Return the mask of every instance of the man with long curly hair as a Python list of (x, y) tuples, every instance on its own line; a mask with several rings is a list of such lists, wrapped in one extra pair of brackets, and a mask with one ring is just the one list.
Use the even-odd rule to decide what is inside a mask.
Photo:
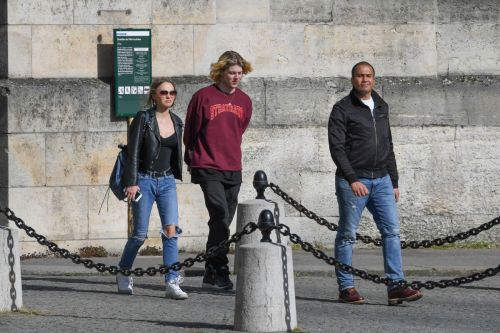
[[(242, 156), (241, 149), (242, 137), (250, 121), (252, 113), (252, 102), (248, 95), (238, 88), (243, 75), (252, 71), (251, 64), (235, 51), (225, 51), (216, 62), (211, 65), (210, 77), (215, 83), (199, 90), (193, 95), (188, 107), (185, 124), (184, 141), (186, 151), (184, 157), (191, 174), (191, 181), (201, 186), (209, 216), (209, 233), (206, 246), (207, 250), (228, 239), (230, 234), (229, 227), (237, 208), (238, 196), (242, 179)], [(219, 252), (215, 257), (207, 259), (202, 287), (229, 290), (233, 288), (233, 284), (229, 277), (227, 249)]]

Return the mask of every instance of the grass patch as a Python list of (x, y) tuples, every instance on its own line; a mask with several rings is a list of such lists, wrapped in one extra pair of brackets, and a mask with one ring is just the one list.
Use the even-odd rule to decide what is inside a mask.
[(431, 249), (447, 250), (450, 249), (450, 250), (457, 249), (495, 249), (500, 248), (500, 244), (495, 243), (481, 242), (468, 242), (466, 243), (458, 243), (446, 244), (439, 246), (432, 246)]
[(100, 246), (86, 246), (88, 247), (83, 247), (79, 249), (78, 249), (80, 257), (107, 257), (108, 253), (104, 247)]
[(37, 316), (42, 314), (40, 311), (28, 309), (23, 307), (15, 311), (0, 311), (0, 316), (3, 315), (17, 314), (33, 316)]

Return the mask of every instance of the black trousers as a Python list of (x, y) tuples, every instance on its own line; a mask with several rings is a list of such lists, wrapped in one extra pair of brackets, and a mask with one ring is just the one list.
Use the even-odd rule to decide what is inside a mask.
[[(229, 227), (235, 214), (238, 202), (238, 196), (241, 184), (227, 184), (220, 181), (211, 180), (200, 183), (201, 188), (204, 194), (205, 202), (210, 218), (208, 222), (209, 230), (208, 240), (206, 246), (207, 250), (225, 240), (229, 239), (230, 234)], [(227, 257), (227, 249), (224, 249), (215, 256), (206, 260), (206, 266), (211, 265), (217, 270), (223, 266), (227, 266), (229, 261)]]

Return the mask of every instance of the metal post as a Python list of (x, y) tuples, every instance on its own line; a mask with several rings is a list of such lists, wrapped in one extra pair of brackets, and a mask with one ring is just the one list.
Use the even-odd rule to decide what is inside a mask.
[(254, 176), (253, 185), (257, 192), (257, 196), (256, 199), (266, 199), (264, 195), (264, 193), (265, 189), (269, 186), (268, 183), (267, 176), (264, 171), (260, 170), (257, 170)]
[(258, 222), (258, 226), (263, 236), (261, 240), (261, 242), (272, 242), (271, 237), (270, 239), (270, 234), (274, 226), (275, 226), (273, 213), (269, 210), (265, 209), (267, 210), (264, 210), (260, 213)]

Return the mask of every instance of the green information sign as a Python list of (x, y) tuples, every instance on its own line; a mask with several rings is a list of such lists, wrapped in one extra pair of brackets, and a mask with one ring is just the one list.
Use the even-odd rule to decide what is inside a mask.
[(133, 117), (140, 110), (144, 107), (152, 78), (151, 53), (151, 29), (114, 29), (114, 80), (115, 115), (118, 117)]

